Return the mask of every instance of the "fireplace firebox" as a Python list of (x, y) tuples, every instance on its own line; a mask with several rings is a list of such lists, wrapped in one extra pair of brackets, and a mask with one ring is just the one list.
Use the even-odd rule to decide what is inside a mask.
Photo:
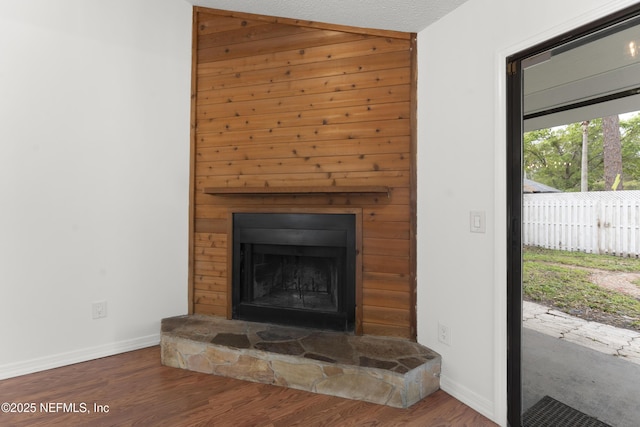
[(355, 316), (355, 215), (346, 214), (268, 213), (234, 213), (233, 218), (232, 286), (232, 317), (236, 319), (347, 331), (354, 330)]

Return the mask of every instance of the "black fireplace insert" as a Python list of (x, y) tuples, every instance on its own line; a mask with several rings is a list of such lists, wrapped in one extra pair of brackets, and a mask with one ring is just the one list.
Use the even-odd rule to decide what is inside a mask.
[(237, 213), (233, 215), (232, 294), (232, 317), (238, 319), (346, 331), (353, 331), (355, 320), (355, 215), (349, 214), (254, 213)]

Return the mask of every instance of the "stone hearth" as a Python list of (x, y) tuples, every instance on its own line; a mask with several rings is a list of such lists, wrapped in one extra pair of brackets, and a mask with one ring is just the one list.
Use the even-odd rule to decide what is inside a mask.
[(356, 335), (345, 333), (298, 328), (196, 315), (163, 318), (161, 338), (162, 363), (167, 366), (308, 391), (402, 408), (408, 407), (439, 389), (441, 358), (439, 354), (419, 344), (402, 339)]

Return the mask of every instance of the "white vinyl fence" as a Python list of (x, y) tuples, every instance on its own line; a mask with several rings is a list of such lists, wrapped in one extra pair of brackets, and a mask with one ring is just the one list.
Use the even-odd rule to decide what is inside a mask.
[(525, 194), (523, 206), (523, 244), (561, 250), (614, 255), (624, 257), (640, 257), (640, 191), (610, 191), (605, 192)]

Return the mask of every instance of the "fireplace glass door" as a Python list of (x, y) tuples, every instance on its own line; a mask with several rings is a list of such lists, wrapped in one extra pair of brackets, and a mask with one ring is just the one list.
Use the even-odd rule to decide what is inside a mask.
[(233, 318), (327, 329), (352, 330), (355, 313), (355, 216), (346, 214), (234, 214), (233, 253)]

